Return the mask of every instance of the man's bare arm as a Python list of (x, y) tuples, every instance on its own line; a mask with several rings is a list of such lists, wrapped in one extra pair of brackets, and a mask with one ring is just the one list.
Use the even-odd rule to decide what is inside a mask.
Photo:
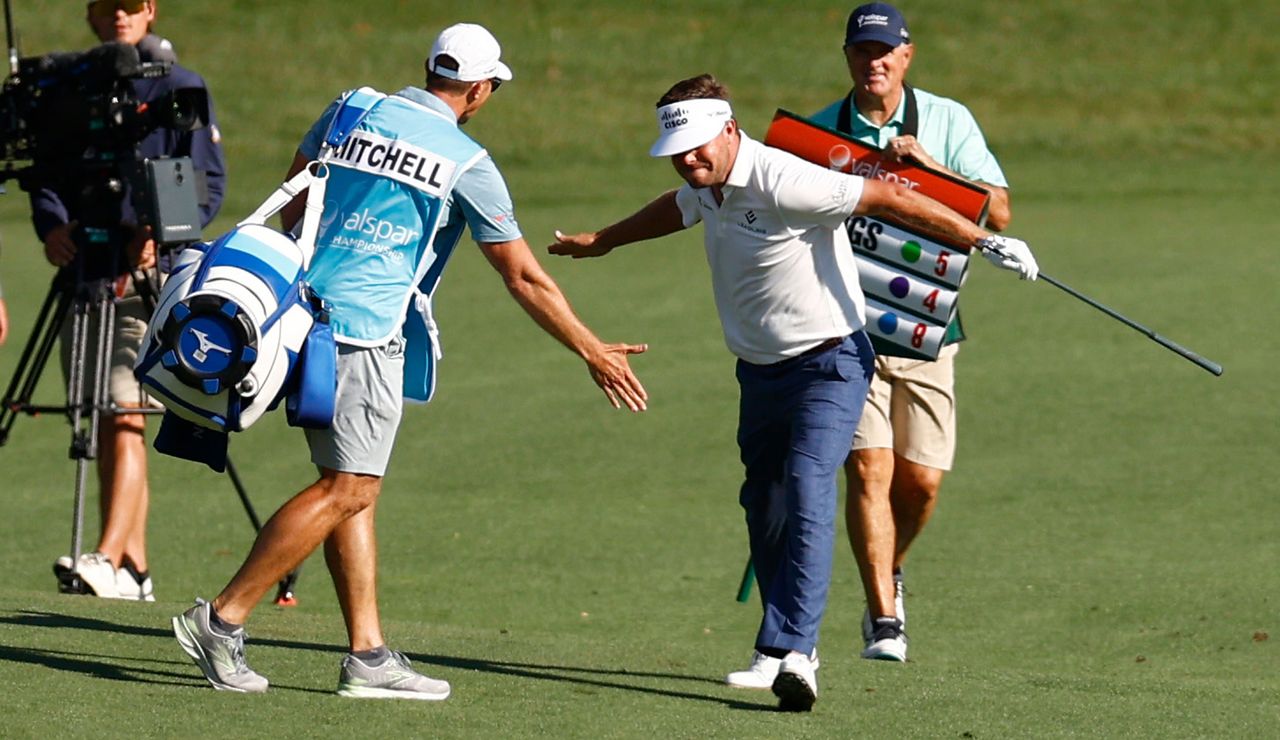
[(524, 239), (520, 238), (512, 241), (480, 244), (483, 253), (502, 277), (509, 292), (533, 320), (549, 334), (585, 360), (593, 379), (616, 408), (624, 404), (633, 412), (646, 409), (647, 393), (630, 368), (627, 355), (645, 352), (648, 345), (608, 344), (601, 341), (576, 315), (558, 286), (539, 264)]
[(556, 242), (547, 248), (549, 253), (577, 258), (602, 256), (619, 246), (669, 235), (684, 228), (683, 218), (676, 201), (676, 191), (672, 190), (660, 196), (630, 216), (599, 231), (568, 235), (555, 231)]

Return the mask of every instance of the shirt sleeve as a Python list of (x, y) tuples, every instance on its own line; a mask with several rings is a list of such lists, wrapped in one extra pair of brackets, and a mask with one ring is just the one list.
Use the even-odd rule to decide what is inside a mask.
[(32, 222), (37, 236), (42, 243), (48, 233), (56, 227), (70, 222), (70, 216), (67, 208), (59, 194), (50, 188), (39, 188), (31, 192), (29, 197), (32, 214)]
[(1001, 166), (989, 149), (982, 132), (971, 112), (965, 106), (957, 105), (951, 112), (951, 120), (948, 129), (948, 143), (947, 150), (951, 153), (944, 165), (967, 179), (1000, 187), (1009, 187)]
[(784, 221), (795, 228), (814, 224), (836, 228), (851, 215), (862, 194), (864, 179), (815, 165), (792, 155), (786, 154), (770, 165), (765, 186), (772, 192)]
[(505, 181), (491, 157), (485, 154), (480, 161), (463, 173), (455, 187), (452, 196), (466, 221), (474, 240), (479, 243), (502, 243), (521, 238), (522, 234), (514, 215), (514, 205)]
[(687, 184), (679, 188), (676, 194), (676, 203), (681, 213), (683, 226), (686, 230), (701, 221), (701, 209), (697, 193), (692, 187)]

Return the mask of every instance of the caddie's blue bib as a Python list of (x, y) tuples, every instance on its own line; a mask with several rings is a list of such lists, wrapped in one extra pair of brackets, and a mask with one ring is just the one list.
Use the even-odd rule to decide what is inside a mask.
[(331, 322), (337, 340), (366, 347), (384, 344), (399, 332), (414, 294), (430, 270), (437, 277), (461, 232), (439, 238), (441, 210), (461, 175), (486, 155), (482, 147), (460, 131), (453, 118), (400, 96), (385, 96), (327, 162), (330, 172), (323, 215), (307, 281), (331, 306)]

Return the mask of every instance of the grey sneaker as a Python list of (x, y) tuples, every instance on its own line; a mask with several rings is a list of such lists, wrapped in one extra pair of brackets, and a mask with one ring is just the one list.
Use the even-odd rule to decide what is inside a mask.
[(209, 682), (215, 689), (247, 693), (264, 693), (268, 687), (268, 680), (247, 667), (244, 656), (244, 642), (246, 634), (243, 628), (237, 629), (233, 635), (228, 637), (216, 633), (210, 626), (210, 604), (201, 599), (196, 599), (196, 605), (172, 619), (174, 633), (180, 645), (202, 671)]
[(359, 698), (396, 698), (435, 701), (444, 700), (450, 696), (451, 686), (445, 681), (430, 678), (413, 670), (407, 657), (395, 650), (381, 665), (370, 666), (350, 653), (343, 659), (337, 691), (340, 696)]

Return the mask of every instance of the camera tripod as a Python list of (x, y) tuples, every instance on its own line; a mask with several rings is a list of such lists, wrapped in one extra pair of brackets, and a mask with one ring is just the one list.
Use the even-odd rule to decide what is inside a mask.
[[(70, 558), (72, 566), (68, 571), (55, 567), (60, 592), (84, 594), (92, 592), (75, 570), (82, 548), (84, 494), (90, 461), (98, 458), (98, 433), (104, 417), (122, 414), (162, 414), (162, 409), (121, 407), (111, 399), (108, 386), (116, 315), (115, 278), (95, 277), (80, 257), (55, 275), (0, 406), (0, 446), (5, 445), (18, 415), (58, 414), (67, 416), (72, 429), (69, 456), (76, 464)], [(32, 402), (33, 395), (66, 321), (71, 321), (66, 405), (40, 405)], [(256, 533), (263, 526), (229, 456), (225, 470)], [(135, 272), (131, 277), (148, 313), (155, 307), (156, 290), (145, 273)], [(297, 604), (294, 590), (299, 570), (295, 569), (279, 582), (275, 604), (289, 606)], [(96, 332), (90, 317), (98, 315)], [(99, 274), (116, 274), (111, 270)]]

